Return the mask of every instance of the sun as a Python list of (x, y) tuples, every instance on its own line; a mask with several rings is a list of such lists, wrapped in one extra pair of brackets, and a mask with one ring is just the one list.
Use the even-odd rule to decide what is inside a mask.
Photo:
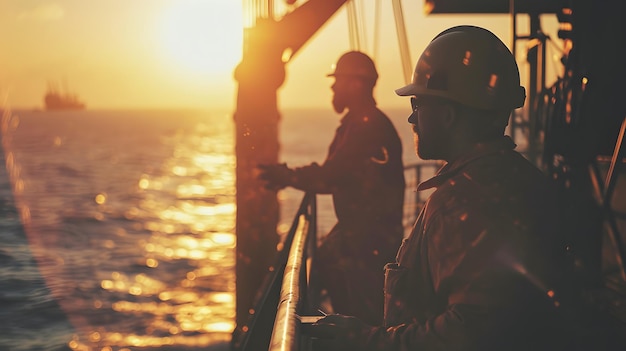
[(185, 69), (188, 73), (199, 75), (206, 75), (232, 72), (241, 57), (243, 35), (241, 9), (241, 2), (229, 0), (175, 0), (163, 10), (162, 16), (160, 38), (165, 54), (176, 67)]

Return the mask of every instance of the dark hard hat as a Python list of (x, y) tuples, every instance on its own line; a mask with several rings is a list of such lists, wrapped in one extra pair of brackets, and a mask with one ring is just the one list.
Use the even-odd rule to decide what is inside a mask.
[(368, 79), (375, 81), (378, 77), (374, 62), (370, 57), (363, 53), (358, 51), (351, 51), (342, 55), (339, 59), (336, 64), (333, 65), (333, 72), (326, 76), (353, 76)]
[(493, 33), (483, 28), (465, 25), (453, 27), (442, 32), (433, 39), (423, 52), (416, 65), (411, 84), (395, 90), (399, 96), (430, 96), (446, 98), (467, 106), (489, 110), (502, 110), (518, 108), (523, 106), (525, 98), (525, 89), (520, 85), (519, 70), (514, 57), (504, 43)]

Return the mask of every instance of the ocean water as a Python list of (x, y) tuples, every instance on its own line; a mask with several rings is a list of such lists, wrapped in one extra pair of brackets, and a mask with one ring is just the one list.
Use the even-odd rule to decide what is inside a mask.
[[(234, 125), (231, 111), (211, 111), (173, 110), (169, 111), (82, 111), (66, 112), (6, 111), (2, 121), (2, 154), (7, 167), (0, 172), (0, 350), (227, 350), (235, 318), (235, 184)], [(322, 161), (340, 119), (330, 109), (283, 112), (281, 127), (281, 160), (293, 166)], [(279, 230), (286, 231), (303, 193), (289, 189), (279, 193), (282, 214)], [(319, 196), (319, 235), (328, 231), (335, 220), (329, 196)], [(406, 117), (399, 112), (394, 120), (403, 138), (407, 163), (414, 159)]]

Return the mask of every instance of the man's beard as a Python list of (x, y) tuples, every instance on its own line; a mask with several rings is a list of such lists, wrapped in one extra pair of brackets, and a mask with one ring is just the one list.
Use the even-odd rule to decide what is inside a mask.
[(344, 112), (346, 108), (346, 104), (344, 100), (339, 98), (335, 95), (332, 102), (334, 110), (339, 114), (343, 113)]
[(433, 142), (429, 142), (425, 140), (423, 136), (421, 138), (414, 127), (413, 132), (414, 145), (417, 156), (423, 160), (440, 160), (441, 158), (440, 154), (442, 150)]

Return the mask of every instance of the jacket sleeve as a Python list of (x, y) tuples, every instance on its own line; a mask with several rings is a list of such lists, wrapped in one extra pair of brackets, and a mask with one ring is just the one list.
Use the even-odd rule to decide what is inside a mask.
[(322, 165), (316, 163), (306, 166), (294, 169), (295, 177), (292, 186), (301, 190), (324, 194), (332, 193), (339, 187), (352, 181), (356, 178), (366, 176), (367, 168), (375, 165), (371, 158), (381, 158), (383, 143), (379, 134), (383, 131), (378, 130), (374, 122), (367, 120), (361, 120), (344, 125), (345, 129), (337, 132), (331, 145), (326, 159)]

